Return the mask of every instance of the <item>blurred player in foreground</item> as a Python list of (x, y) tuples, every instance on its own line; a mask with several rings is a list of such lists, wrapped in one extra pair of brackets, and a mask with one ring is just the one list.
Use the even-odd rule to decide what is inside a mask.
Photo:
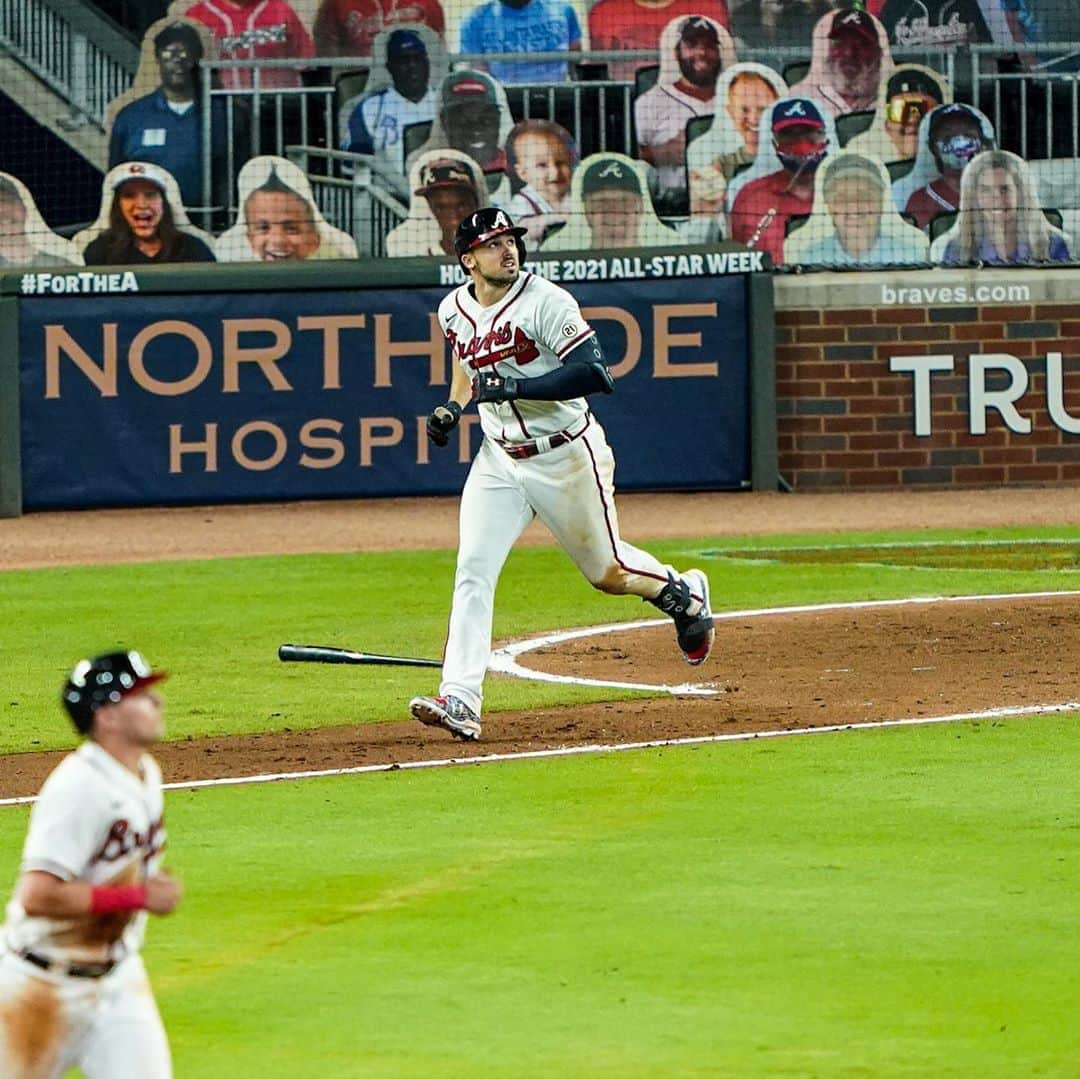
[(0, 1074), (6, 1079), (53, 1079), (76, 1065), (90, 1079), (167, 1079), (171, 1074), (169, 1046), (140, 953), (148, 914), (167, 915), (176, 908), (182, 891), (178, 882), (160, 868), (165, 839), (161, 774), (147, 749), (163, 737), (163, 704), (152, 686), (166, 675), (152, 671), (139, 652), (114, 652), (79, 662), (70, 674), (61, 697), (77, 729), (87, 740), (60, 763), (45, 783), (32, 812), (15, 893), (8, 907), (0, 965)]

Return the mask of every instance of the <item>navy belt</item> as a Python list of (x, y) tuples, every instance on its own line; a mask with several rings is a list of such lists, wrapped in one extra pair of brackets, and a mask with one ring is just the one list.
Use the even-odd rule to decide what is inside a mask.
[(41, 955), (28, 950), (23, 950), (16, 953), (19, 957), (43, 970), (49, 971), (73, 977), (97, 979), (108, 974), (118, 965), (113, 960), (100, 963), (67, 963), (56, 960), (51, 960)]

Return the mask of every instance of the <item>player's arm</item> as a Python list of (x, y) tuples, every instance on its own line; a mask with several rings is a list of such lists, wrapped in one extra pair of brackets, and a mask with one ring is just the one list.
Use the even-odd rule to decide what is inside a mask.
[(64, 880), (44, 870), (29, 870), (22, 875), (19, 890), (19, 902), (29, 917), (65, 918), (89, 914), (105, 914), (144, 909), (157, 914), (170, 913), (180, 900), (180, 884), (169, 874), (160, 871), (141, 885), (108, 885), (94, 886), (81, 879)]
[(462, 366), (454, 362), (449, 396), (446, 403), (435, 408), (427, 419), (426, 430), (429, 439), (439, 447), (447, 445), (450, 433), (458, 424), (464, 407), (472, 397), (472, 385)]
[(474, 385), (477, 402), (499, 402), (517, 399), (538, 400), (568, 400), (599, 392), (610, 394), (614, 389), (614, 381), (609, 371), (598, 339), (594, 333), (564, 357), (562, 366), (543, 375), (526, 378), (499, 375), (493, 372), (480, 373)]

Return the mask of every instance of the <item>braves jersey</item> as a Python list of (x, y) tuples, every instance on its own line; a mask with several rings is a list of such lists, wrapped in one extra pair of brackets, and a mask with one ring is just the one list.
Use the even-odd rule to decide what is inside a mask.
[[(47, 780), (34, 807), (23, 852), (21, 871), (45, 871), (63, 880), (83, 880), (93, 885), (137, 885), (156, 873), (165, 843), (161, 774), (155, 760), (144, 754), (141, 780), (95, 742), (87, 742), (64, 759)], [(16, 895), (7, 906), (6, 945), (15, 952), (28, 950), (51, 960), (93, 963), (120, 960), (141, 948), (147, 917), (146, 911), (77, 916), (63, 919), (27, 916)]]
[[(694, 15), (706, 16), (726, 29), (730, 28), (730, 19), (726, 0), (674, 0), (663, 6), (644, 5), (634, 0), (600, 0), (589, 9), (588, 18), (590, 45), (593, 50), (605, 50), (657, 49), (664, 27), (675, 18)], [(609, 78), (615, 80), (634, 81), (636, 69), (647, 65), (649, 60), (636, 60), (609, 62)]]
[[(190, 8), (185, 15), (208, 26), (215, 36), (222, 60), (257, 59), (302, 59), (315, 56), (314, 41), (287, 0), (262, 0), (254, 4), (235, 3), (231, 0), (203, 0)], [(264, 88), (297, 87), (302, 84), (298, 70), (278, 67), (264, 69), (260, 75), (260, 86)], [(254, 84), (249, 68), (222, 70), (222, 84), (226, 89), (249, 88)]]
[(355, 153), (371, 154), (404, 176), (406, 172), (404, 132), (412, 124), (434, 121), (437, 103), (437, 91), (431, 86), (419, 102), (415, 102), (403, 96), (391, 85), (366, 96), (355, 107), (347, 121), (347, 131), (341, 148)]
[[(687, 121), (698, 116), (711, 115), (714, 110), (714, 97), (704, 99), (686, 92), (676, 83), (657, 83), (634, 102), (634, 119), (636, 135), (639, 146), (646, 147), (661, 146), (680, 135), (684, 140)], [(656, 167), (660, 192), (685, 192), (687, 185), (685, 161), (680, 160), (679, 164), (663, 164)]]
[(957, 212), (958, 206), (957, 193), (940, 178), (939, 178), (912, 193), (903, 211), (912, 216), (919, 228), (926, 230), (933, 219), (940, 214)]
[[(452, 291), (441, 303), (437, 315), (455, 358), (472, 380), (484, 371), (522, 379), (540, 376), (559, 368), (570, 353), (595, 334), (572, 295), (559, 286), (524, 270), (500, 302), (484, 308), (476, 301), (469, 282)], [(511, 445), (564, 431), (586, 416), (588, 407), (584, 397), (563, 401), (517, 400), (477, 405), (485, 436)]]
[(732, 240), (758, 250), (766, 251), (776, 266), (783, 262), (783, 247), (787, 220), (791, 215), (811, 213), (813, 206), (813, 196), (806, 197), (788, 190), (792, 177), (788, 172), (781, 170), (747, 183), (737, 194), (729, 216), (729, 232)]

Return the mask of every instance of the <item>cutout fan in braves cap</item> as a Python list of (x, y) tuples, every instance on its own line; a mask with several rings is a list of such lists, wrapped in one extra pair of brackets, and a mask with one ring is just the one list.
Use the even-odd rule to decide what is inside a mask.
[(632, 165), (614, 158), (602, 158), (589, 164), (582, 177), (581, 186), (582, 198), (597, 191), (607, 189), (623, 190), (642, 195), (642, 190), (637, 173)]
[(879, 44), (878, 33), (873, 19), (866, 11), (855, 9), (840, 9), (835, 15), (828, 35), (829, 39), (834, 40), (848, 36), (859, 38), (869, 43)]
[(475, 181), (468, 169), (461, 161), (451, 158), (440, 158), (424, 165), (421, 170), (420, 185), (415, 191), (415, 195), (426, 195), (437, 189), (452, 187), (464, 187), (475, 190)]
[(691, 15), (682, 22), (679, 27), (680, 40), (685, 41), (703, 38), (710, 41), (714, 44), (719, 44), (719, 36), (715, 25), (706, 17), (699, 15)]
[(69, 675), (62, 693), (62, 700), (77, 729), (84, 734), (89, 732), (95, 711), (102, 706), (119, 702), (123, 697), (142, 690), (167, 677), (166, 672), (154, 672), (139, 651), (119, 651), (96, 656), (77, 663)]
[(796, 98), (781, 102), (775, 107), (772, 116), (772, 131), (777, 132), (789, 127), (799, 125), (814, 127), (824, 130), (826, 126), (821, 111), (813, 101), (807, 98)]

